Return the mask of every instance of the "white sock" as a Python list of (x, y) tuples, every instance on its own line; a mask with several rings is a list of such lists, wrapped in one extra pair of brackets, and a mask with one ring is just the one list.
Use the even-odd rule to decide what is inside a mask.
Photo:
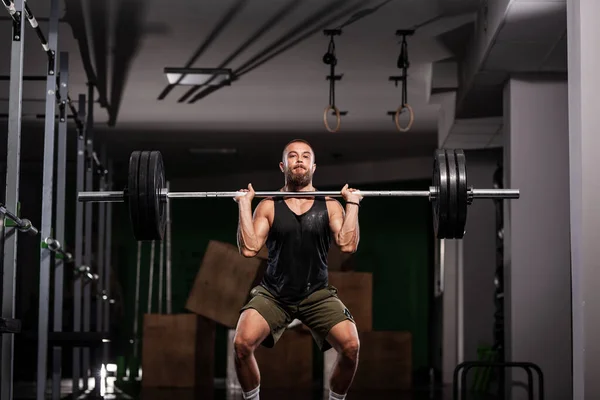
[(346, 394), (340, 394), (334, 393), (334, 392), (330, 390), (329, 395), (329, 400), (343, 400), (346, 398)]
[(243, 393), (243, 399), (248, 400), (259, 400), (259, 395), (260, 385), (250, 391), (246, 392)]

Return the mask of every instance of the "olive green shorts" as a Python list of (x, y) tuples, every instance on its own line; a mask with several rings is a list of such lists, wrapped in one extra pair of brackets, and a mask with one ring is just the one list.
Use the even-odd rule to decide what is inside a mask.
[(330, 285), (313, 293), (296, 305), (292, 305), (281, 302), (262, 286), (258, 285), (251, 290), (249, 302), (241, 308), (240, 313), (247, 309), (255, 309), (262, 315), (269, 325), (271, 333), (263, 342), (262, 345), (269, 348), (273, 347), (293, 320), (298, 319), (309, 328), (316, 343), (322, 352), (332, 348), (326, 338), (331, 328), (344, 320), (355, 322), (350, 312), (338, 297), (336, 288)]

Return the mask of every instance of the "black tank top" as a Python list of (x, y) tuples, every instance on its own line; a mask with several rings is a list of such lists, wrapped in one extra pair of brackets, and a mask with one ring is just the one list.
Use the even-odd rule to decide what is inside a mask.
[(281, 301), (288, 303), (297, 303), (315, 291), (328, 286), (328, 270), (327, 261), (331, 238), (329, 223), (329, 217), (325, 197), (317, 197), (308, 211), (300, 215), (295, 214), (288, 206), (282, 198), (274, 198), (274, 219), (266, 243), (268, 254), (267, 268), (263, 277), (261, 284)]

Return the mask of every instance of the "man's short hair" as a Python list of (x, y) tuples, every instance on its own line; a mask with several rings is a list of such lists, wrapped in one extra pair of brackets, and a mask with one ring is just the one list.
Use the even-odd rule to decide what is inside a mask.
[(309, 146), (313, 155), (313, 162), (315, 162), (316, 156), (313, 148), (309, 142), (303, 139), (294, 139), (286, 144), (284, 147), (282, 154), (282, 160), (285, 161), (285, 156), (287, 147), (292, 144), (295, 143), (303, 143)]

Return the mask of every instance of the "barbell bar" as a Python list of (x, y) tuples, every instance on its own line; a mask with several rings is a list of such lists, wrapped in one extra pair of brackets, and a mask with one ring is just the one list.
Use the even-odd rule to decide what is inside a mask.
[[(162, 156), (159, 151), (133, 151), (129, 161), (128, 186), (122, 191), (78, 192), (78, 202), (128, 202), (130, 219), (134, 235), (138, 241), (163, 239), (166, 223), (166, 204), (169, 199), (211, 198), (244, 196), (248, 192), (230, 191), (192, 192), (171, 192), (166, 187), (165, 171)], [(357, 191), (364, 197), (427, 197), (432, 206), (435, 236), (440, 239), (460, 239), (464, 238), (468, 207), (474, 199), (518, 199), (521, 192), (517, 189), (475, 189), (468, 186), (465, 153), (460, 149), (437, 149), (434, 154), (432, 186), (427, 190), (383, 191), (377, 190)], [(256, 191), (254, 197), (342, 197), (341, 191), (297, 191), (293, 192), (273, 191)]]
[[(247, 192), (214, 191), (212, 192), (170, 192), (163, 188), (160, 193), (160, 197), (163, 202), (167, 199), (216, 198), (224, 197), (231, 198), (247, 195)], [(255, 191), (255, 198), (278, 197), (338, 197), (342, 197), (341, 191), (302, 191), (292, 192), (270, 191)], [(430, 190), (412, 191), (381, 191), (377, 190), (367, 191), (358, 190), (354, 192), (365, 197), (428, 197), (433, 199), (436, 195), (435, 187), (431, 187)], [(80, 202), (124, 202), (126, 199), (126, 191), (105, 191), (103, 192), (80, 192), (78, 198)], [(469, 193), (472, 198), (485, 199), (519, 199), (519, 191), (512, 189), (470, 189)]]

